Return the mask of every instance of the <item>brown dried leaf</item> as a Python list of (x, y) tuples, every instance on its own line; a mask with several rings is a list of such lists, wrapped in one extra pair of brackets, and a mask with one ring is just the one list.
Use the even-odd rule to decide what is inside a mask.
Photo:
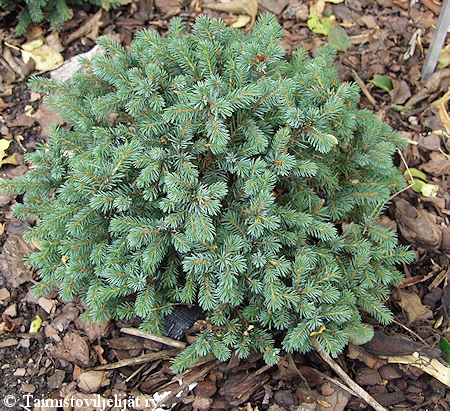
[(111, 321), (107, 321), (100, 323), (95, 322), (91, 323), (88, 323), (82, 320), (79, 316), (75, 321), (77, 328), (83, 330), (86, 336), (88, 337), (89, 341), (94, 341), (100, 338), (108, 335), (111, 327)]
[(408, 0), (393, 0), (393, 4), (394, 4), (406, 10), (409, 8), (410, 1)]
[(50, 389), (55, 390), (60, 388), (63, 384), (66, 374), (64, 370), (55, 370), (54, 374), (51, 375), (47, 377), (47, 385), (48, 385)]
[(87, 371), (82, 373), (77, 377), (78, 383), (78, 387), (82, 392), (87, 393), (93, 393), (102, 387), (107, 385), (111, 382), (107, 377), (108, 371)]
[(14, 338), (7, 338), (9, 339), (5, 339), (1, 341), (0, 342), (0, 349), (15, 346), (17, 346), (18, 342), (18, 340)]
[(421, 247), (428, 250), (434, 250), (439, 249), (442, 241), (442, 232), (436, 222), (436, 217), (432, 214), (422, 209), (417, 209), (404, 199), (397, 199), (395, 202), (395, 214), (400, 233), (404, 237), (406, 241), (416, 247)]
[(7, 126), (10, 127), (31, 127), (35, 122), (35, 120), (31, 116), (26, 113), (22, 113), (16, 118), (12, 121), (7, 121)]
[(251, 20), (248, 29), (252, 28), (255, 22), (258, 9), (258, 4), (257, 0), (233, 0), (229, 2), (205, 4), (204, 7), (214, 10), (231, 13), (238, 14), (242, 14), (250, 16)]
[(61, 337), (60, 337), (58, 332), (51, 324), (47, 324), (44, 329), (44, 333), (47, 339), (52, 339), (57, 342), (61, 341)]
[(229, 401), (230, 405), (236, 406), (245, 403), (257, 389), (267, 383), (270, 378), (267, 374), (261, 374), (257, 375), (254, 373), (248, 373), (244, 371), (237, 374), (230, 374), (230, 375), (219, 390), (219, 394), (224, 398)]
[[(322, 395), (318, 395), (315, 411), (344, 411), (347, 409), (346, 407), (351, 397), (351, 394), (334, 384), (330, 384), (330, 388), (323, 392), (324, 386), (322, 386)], [(324, 395), (324, 393), (328, 393), (329, 391), (329, 395)]]
[(70, 43), (79, 38), (86, 36), (92, 32), (96, 34), (98, 33), (98, 30), (101, 24), (100, 20), (101, 20), (104, 11), (101, 7), (96, 14), (93, 15), (80, 27), (75, 31), (68, 36), (65, 42), (66, 45)]
[(407, 317), (408, 324), (410, 324), (417, 320), (422, 320), (429, 319), (433, 318), (433, 314), (430, 308), (422, 304), (422, 302), (418, 294), (414, 293), (398, 288), (396, 288), (393, 293), (393, 296), (397, 301), (400, 306), (404, 311)]
[(167, 19), (168, 19), (180, 13), (181, 11), (181, 2), (178, 0), (155, 0), (155, 7), (161, 12), (162, 18)]
[(418, 145), (423, 148), (430, 151), (437, 151), (440, 149), (441, 145), (441, 137), (440, 137), (434, 133), (430, 133), (432, 134), (426, 135), (424, 136), (420, 134), (413, 140), (417, 141)]
[(441, 85), (446, 78), (450, 77), (450, 68), (447, 68), (434, 72), (426, 82), (423, 88), (417, 93), (410, 98), (405, 104), (405, 106), (413, 106), (425, 99), (440, 89)]
[(0, 99), (0, 112), (4, 111), (4, 110), (10, 106), (10, 104), (5, 102), (1, 97)]
[(60, 53), (64, 51), (64, 47), (61, 42), (60, 40), (59, 33), (57, 32), (53, 32), (45, 38), (46, 43), (53, 49), (58, 52), (60, 52)]
[(411, 96), (411, 92), (409, 88), (408, 83), (404, 80), (396, 80), (398, 81), (394, 81), (394, 89), (389, 92), (391, 99), (392, 104), (398, 104), (400, 105), (406, 102)]
[(49, 354), (54, 357), (65, 360), (82, 367), (93, 366), (95, 358), (90, 351), (88, 344), (85, 338), (77, 334), (68, 332), (64, 337), (62, 341), (52, 348), (48, 350)]
[(3, 287), (1, 288), (0, 289), (0, 303), (4, 303), (5, 301), (5, 300), (9, 299), (11, 295), (9, 290), (7, 288)]
[(210, 398), (196, 397), (192, 405), (193, 407), (193, 409), (195, 409), (199, 411), (207, 411), (210, 409), (214, 399)]
[(371, 29), (375, 28), (378, 24), (373, 15), (364, 15), (360, 17), (361, 21), (367, 28)]
[(135, 337), (129, 336), (126, 336), (122, 337), (118, 337), (110, 339), (108, 344), (110, 348), (115, 349), (125, 350), (129, 350), (142, 349), (143, 347), (143, 340), (140, 339)]
[(63, 312), (59, 315), (53, 318), (52, 323), (51, 323), (54, 328), (60, 332), (64, 331), (72, 321), (73, 321), (77, 318), (79, 314), (79, 310), (75, 307), (74, 306), (67, 305), (63, 308)]
[(102, 346), (100, 345), (94, 345), (91, 347), (94, 353), (96, 354), (98, 362), (102, 365), (104, 365), (108, 363), (108, 361), (104, 359), (103, 354), (104, 354), (104, 350)]
[(439, 177), (443, 175), (450, 175), (450, 161), (447, 156), (437, 152), (431, 152), (430, 155), (430, 160), (418, 167), (427, 173), (432, 175), (436, 177)]

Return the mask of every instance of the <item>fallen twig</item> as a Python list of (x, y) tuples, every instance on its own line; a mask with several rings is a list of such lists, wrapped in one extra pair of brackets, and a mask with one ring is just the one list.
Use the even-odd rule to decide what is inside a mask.
[(370, 93), (367, 87), (364, 82), (360, 77), (355, 70), (352, 70), (352, 75), (354, 79), (359, 86), (364, 95), (365, 95), (373, 106), (375, 109), (377, 106), (377, 104), (374, 98)]
[(116, 369), (127, 366), (131, 366), (140, 365), (149, 362), (162, 359), (168, 359), (173, 357), (177, 355), (180, 351), (179, 349), (170, 349), (168, 350), (163, 350), (158, 352), (147, 354), (142, 355), (138, 357), (125, 359), (112, 363), (101, 365), (91, 369), (95, 371)]
[(425, 345), (429, 347), (429, 345), (425, 340), (412, 330), (403, 324), (401, 322), (394, 319), (393, 322), (407, 331), (413, 336), (423, 343)]
[(130, 381), (139, 373), (147, 366), (147, 363), (144, 363), (127, 378), (124, 381), (124, 383), (126, 383)]
[(186, 347), (186, 343), (166, 337), (159, 337), (155, 335), (144, 332), (138, 329), (132, 328), (121, 328), (120, 331), (125, 334), (147, 339), (164, 344), (168, 346), (174, 347), (176, 348), (183, 349)]
[(368, 393), (360, 386), (349, 377), (345, 372), (320, 346), (316, 339), (312, 338), (313, 343), (316, 351), (319, 355), (339, 376), (345, 383), (349, 387), (362, 399), (376, 411), (388, 411)]

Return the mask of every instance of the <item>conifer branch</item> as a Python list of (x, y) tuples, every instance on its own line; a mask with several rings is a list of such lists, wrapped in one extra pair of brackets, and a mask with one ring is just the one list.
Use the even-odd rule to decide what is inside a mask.
[[(391, 285), (400, 283), (403, 275), (394, 266), (410, 262), (414, 254), (399, 244), (396, 234), (373, 223), (394, 194), (406, 185), (391, 156), (405, 142), (370, 111), (357, 109), (358, 87), (339, 83), (332, 63), (336, 52), (326, 45), (312, 59), (302, 48), (294, 53), (291, 63), (284, 61), (280, 43), (281, 29), (272, 15), (260, 15), (252, 32), (246, 35), (218, 20), (200, 16), (189, 34), (182, 19), (174, 18), (166, 38), (153, 31), (140, 31), (128, 50), (105, 36), (98, 40), (104, 52), (85, 62), (70, 84), (34, 77), (29, 85), (50, 95), (49, 105), (67, 121), (67, 127), (51, 127), (49, 141), (26, 158), (36, 166), (23, 178), (0, 181), (0, 189), (25, 196), (15, 209), (15, 215), (40, 221), (25, 236), (40, 245), (26, 260), (42, 277), (34, 289), (41, 295), (56, 289), (65, 300), (78, 296), (87, 304), (89, 320), (140, 318), (141, 329), (157, 335), (164, 334), (164, 317), (179, 305), (199, 305), (208, 319), (196, 342), (177, 355), (173, 367), (181, 372), (202, 357), (213, 355), (224, 361), (234, 353), (245, 359), (253, 348), (263, 353), (266, 363), (275, 364), (281, 350), (306, 352), (313, 349), (313, 337), (331, 356), (340, 354), (351, 338), (366, 342), (373, 336), (357, 311), (363, 309), (384, 325), (393, 319), (384, 303)], [(273, 330), (284, 331), (283, 341), (273, 339)]]

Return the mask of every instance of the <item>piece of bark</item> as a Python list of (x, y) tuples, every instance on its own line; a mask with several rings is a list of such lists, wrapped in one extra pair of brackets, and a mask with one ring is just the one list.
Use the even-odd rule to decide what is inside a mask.
[(366, 386), (373, 385), (377, 385), (382, 383), (382, 379), (378, 371), (374, 369), (372, 369), (368, 367), (362, 367), (359, 371), (356, 376), (356, 381), (359, 385)]
[(402, 392), (398, 391), (397, 392), (387, 393), (376, 394), (372, 394), (375, 399), (381, 404), (384, 406), (391, 406), (399, 403), (405, 400), (405, 397)]
[(248, 401), (248, 400), (255, 391), (269, 381), (270, 376), (264, 374), (256, 375), (253, 373), (242, 372), (236, 375), (230, 374), (227, 379), (219, 390), (219, 394), (223, 397), (228, 400), (230, 405), (237, 406)]
[(355, 345), (349, 342), (347, 356), (352, 359), (356, 359), (372, 369), (378, 369), (382, 366), (388, 364), (386, 360), (381, 359), (377, 356), (367, 352), (360, 346)]
[(379, 330), (375, 330), (373, 339), (361, 346), (366, 351), (375, 355), (382, 356), (399, 356), (408, 355), (417, 352), (430, 358), (437, 358), (441, 356), (441, 351), (436, 348), (432, 348), (420, 343), (414, 341), (408, 338), (398, 335), (388, 335)]
[(5, 280), (11, 284), (13, 288), (17, 288), (22, 284), (32, 279), (32, 273), (25, 265), (23, 261), (23, 257), (35, 250), (32, 246), (25, 242), (21, 237), (13, 235), (9, 235), (3, 247), (2, 252), (0, 255), (0, 268), (1, 274)]

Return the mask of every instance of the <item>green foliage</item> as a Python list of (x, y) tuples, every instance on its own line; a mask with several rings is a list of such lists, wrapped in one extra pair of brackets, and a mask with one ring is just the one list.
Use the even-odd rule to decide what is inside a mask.
[(439, 347), (442, 351), (444, 355), (443, 356), (444, 360), (448, 363), (450, 363), (450, 343), (445, 337), (441, 337), (441, 338), (438, 344)]
[[(392, 162), (392, 154), (404, 141), (370, 111), (357, 109), (358, 88), (352, 83), (340, 84), (333, 66), (334, 50), (322, 47), (312, 60), (302, 48), (287, 63), (280, 43), (281, 29), (272, 16), (261, 16), (250, 35), (225, 26), (223, 22), (200, 17), (189, 35), (180, 19), (173, 19), (168, 37), (163, 38), (155, 31), (139, 31), (128, 52), (108, 37), (98, 39), (105, 53), (85, 62), (84, 70), (75, 76), (71, 85), (36, 77), (29, 82), (35, 90), (49, 94), (50, 105), (72, 128), (53, 127), (49, 141), (26, 158), (36, 166), (24, 177), (0, 183), (3, 190), (24, 194), (24, 202), (14, 209), (19, 218), (39, 218), (39, 223), (25, 234), (41, 250), (28, 257), (28, 263), (40, 271), (41, 280), (34, 288), (40, 296), (56, 288), (65, 300), (79, 295), (88, 307), (90, 320), (140, 317), (142, 330), (163, 333), (162, 319), (178, 304), (198, 304), (205, 310), (209, 323), (196, 342), (176, 357), (175, 370), (183, 370), (204, 354), (227, 360), (232, 352), (245, 358), (253, 348), (262, 352), (267, 363), (276, 363), (280, 349), (305, 352), (312, 349), (312, 335), (331, 355), (338, 355), (349, 341), (369, 341), (373, 331), (361, 322), (360, 310), (365, 310), (384, 325), (393, 317), (383, 303), (389, 294), (389, 286), (403, 280), (394, 265), (411, 261), (412, 253), (397, 244), (396, 234), (374, 223), (393, 194), (404, 186), (404, 179)], [(271, 331), (284, 330), (284, 340), (277, 347)]]
[(61, 30), (65, 22), (71, 19), (73, 15), (73, 11), (69, 6), (76, 5), (80, 5), (85, 3), (89, 3), (96, 6), (102, 6), (106, 8), (120, 6), (120, 0), (31, 0), (0, 0), (0, 11), (6, 11), (13, 12), (18, 11), (18, 22), (16, 28), (16, 34), (21, 35), (25, 34), (28, 27), (31, 23), (36, 23), (49, 22), (52, 29), (57, 31)]

